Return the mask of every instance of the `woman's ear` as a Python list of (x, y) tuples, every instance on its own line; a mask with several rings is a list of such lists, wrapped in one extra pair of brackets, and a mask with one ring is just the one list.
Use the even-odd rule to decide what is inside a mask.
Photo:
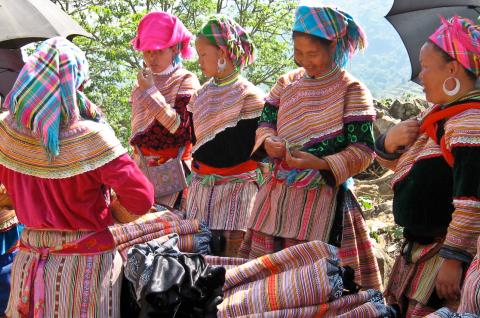
[(171, 47), (172, 51), (172, 52), (174, 56), (178, 54), (180, 50), (179, 49), (178, 45), (175, 45)]
[(336, 50), (337, 44), (337, 42), (336, 41), (332, 41), (329, 45), (329, 52), (331, 56), (334, 56)]
[(448, 69), (450, 75), (453, 76), (458, 75), (462, 68), (463, 68), (457, 60), (454, 60), (449, 62)]

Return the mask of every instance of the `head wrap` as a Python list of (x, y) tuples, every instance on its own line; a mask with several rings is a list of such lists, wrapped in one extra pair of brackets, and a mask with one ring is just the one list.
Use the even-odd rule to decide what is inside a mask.
[(42, 43), (24, 65), (12, 89), (5, 99), (5, 105), (18, 125), (33, 132), (41, 141), (49, 155), (59, 155), (59, 133), (61, 125), (68, 125), (77, 121), (81, 118), (98, 120), (100, 116), (99, 110), (78, 88), (88, 79), (88, 64), (84, 54), (79, 48), (65, 38), (55, 37)]
[(205, 25), (200, 30), (199, 34), (207, 38), (210, 42), (218, 47), (226, 53), (238, 69), (241, 69), (247, 65), (253, 63), (254, 59), (254, 53), (255, 49), (252, 41), (246, 30), (233, 20), (221, 15), (211, 16)]
[(450, 56), (461, 64), (468, 70), (478, 77), (480, 74), (480, 26), (473, 23), (471, 20), (457, 16), (455, 16), (448, 21), (442, 17), (441, 18), (442, 25), (428, 38), (430, 40)]
[(349, 14), (331, 7), (317, 7), (299, 6), (296, 11), (293, 31), (301, 32), (332, 41), (336, 43), (336, 51), (333, 57), (336, 64), (340, 66), (344, 66), (348, 60), (357, 50), (365, 48), (367, 43), (365, 34), (361, 27), (357, 24)]
[(160, 50), (174, 46), (179, 44), (182, 58), (187, 59), (191, 58), (193, 50), (190, 45), (191, 33), (177, 17), (166, 12), (151, 12), (143, 17), (139, 23), (136, 37), (131, 42), (135, 50), (139, 51), (154, 50)]

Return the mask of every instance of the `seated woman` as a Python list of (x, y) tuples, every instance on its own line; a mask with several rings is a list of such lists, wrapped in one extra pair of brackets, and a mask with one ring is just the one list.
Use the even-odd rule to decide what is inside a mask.
[(376, 141), (379, 162), (395, 171), (392, 183), (394, 192), (393, 207), (395, 222), (404, 228), (405, 242), (396, 261), (385, 293), (388, 302), (399, 305), (405, 317), (422, 317), (443, 306), (455, 309), (458, 303), (464, 273), (476, 252), (476, 242), (480, 232), (480, 94), (475, 85), (480, 74), (480, 27), (467, 19), (455, 17), (448, 21), (442, 18), (442, 24), (423, 46), (420, 53), (421, 72), (420, 76), (427, 100), (434, 104), (417, 118), (404, 121), (393, 127)]
[(5, 100), (5, 106), (10, 111), (0, 116), (0, 182), (4, 184), (13, 202), (19, 222), (25, 225), (20, 242), (20, 249), (15, 258), (12, 269), (12, 287), (6, 313), (7, 317), (119, 317), (119, 301), (120, 283), (118, 266), (121, 262), (108, 226), (114, 223), (109, 208), (109, 188), (114, 189), (120, 202), (132, 216), (145, 214), (153, 203), (153, 188), (115, 136), (112, 129), (103, 121), (100, 111), (82, 92), (83, 85), (88, 77), (88, 65), (83, 52), (68, 40), (58, 37), (43, 42), (25, 64), (13, 88)]

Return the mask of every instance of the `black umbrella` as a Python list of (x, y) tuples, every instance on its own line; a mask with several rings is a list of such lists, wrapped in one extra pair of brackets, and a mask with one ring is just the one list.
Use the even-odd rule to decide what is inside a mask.
[(76, 35), (91, 36), (68, 15), (52, 2), (48, 0), (0, 0), (0, 48), (19, 48), (24, 45), (36, 41), (38, 41), (57, 36), (62, 36), (70, 39)]
[(24, 64), (21, 51), (18, 49), (0, 49), (0, 94), (2, 97), (2, 104), (5, 97), (12, 87), (17, 77), (19, 72)]
[(430, 35), (440, 26), (441, 22), (439, 16), (447, 18), (457, 15), (470, 19), (476, 23), (480, 13), (480, 0), (395, 0), (391, 9), (386, 18), (392, 24), (399, 34), (403, 41), (407, 50), (410, 60), (412, 69), (411, 78), (415, 82), (419, 83), (418, 75), (420, 71), (419, 55), (421, 47), (427, 40)]

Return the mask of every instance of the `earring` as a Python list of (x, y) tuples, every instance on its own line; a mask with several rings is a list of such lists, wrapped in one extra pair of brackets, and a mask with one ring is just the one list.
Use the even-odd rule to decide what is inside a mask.
[(219, 58), (217, 61), (217, 70), (220, 74), (221, 73), (225, 70), (226, 66), (226, 64), (227, 64), (225, 59), (223, 58), (221, 63)]
[[(444, 81), (443, 86), (443, 91), (446, 95), (450, 96), (454, 96), (459, 93), (461, 86), (461, 84), (458, 78), (454, 77), (449, 77)], [(455, 82), (455, 86), (452, 90), (448, 90), (446, 87), (446, 82), (451, 79), (453, 79)]]

